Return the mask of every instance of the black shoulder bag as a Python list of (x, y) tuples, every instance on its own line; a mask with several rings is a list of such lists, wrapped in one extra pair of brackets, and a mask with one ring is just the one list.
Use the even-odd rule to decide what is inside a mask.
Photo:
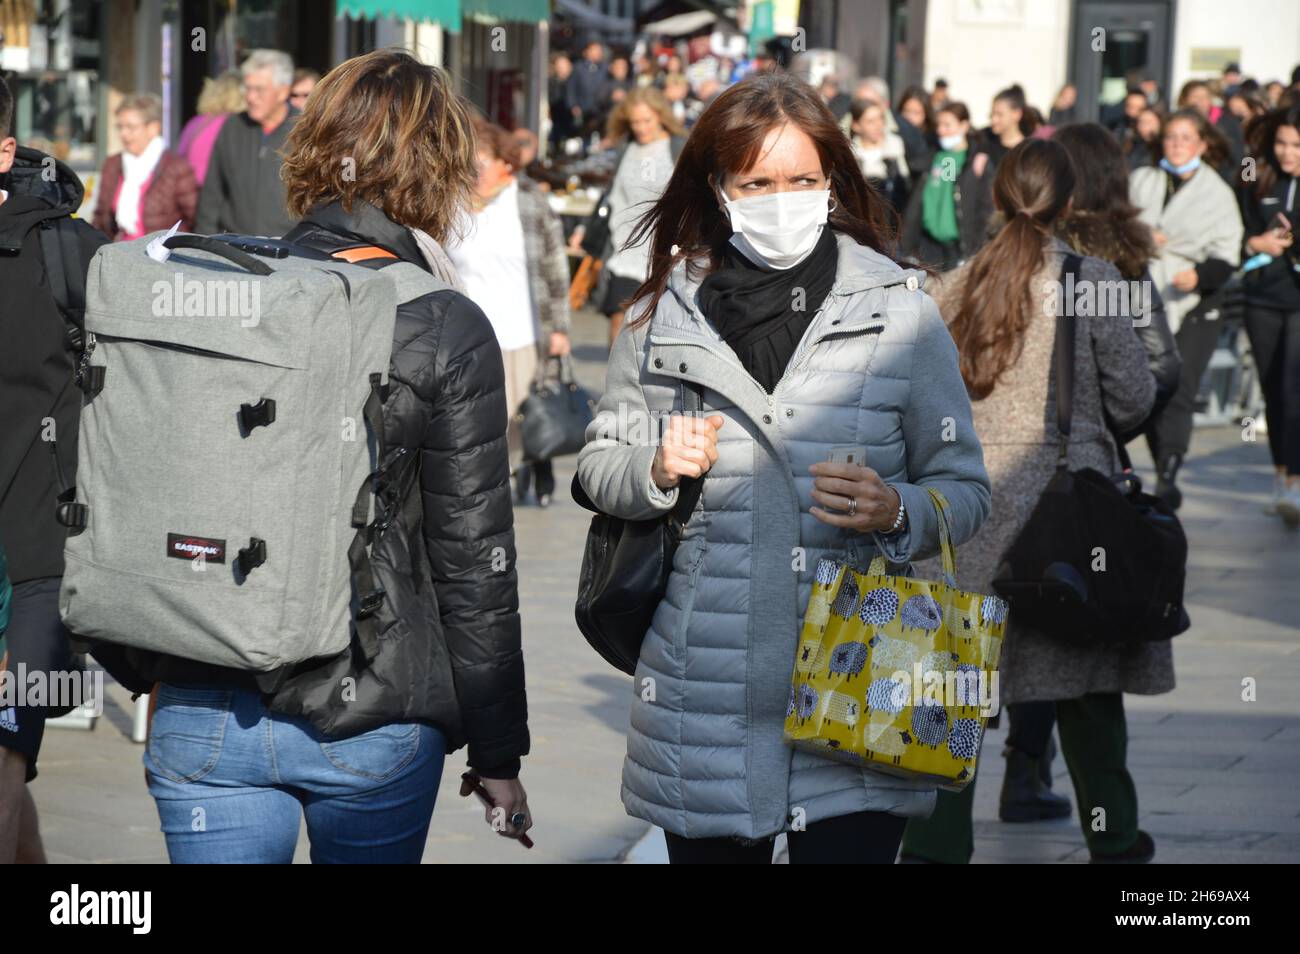
[[(1115, 643), (1133, 645), (1172, 638), (1191, 625), (1182, 603), (1188, 543), (1175, 514), (1157, 497), (1144, 493), (1132, 472), (1109, 477), (1090, 467), (1071, 472), (1068, 465), (1074, 374), (1075, 327), (1073, 318), (1062, 313), (1056, 317), (1054, 356), (1057, 419), (1060, 441), (1057, 469), (1022, 530), (1004, 554), (993, 581), (994, 590), (1010, 603), (1012, 621), (1082, 644)], [(1062, 287), (1067, 287), (1066, 274), (1078, 275), (1079, 256), (1067, 256), (1062, 272)]]
[[(685, 526), (702, 492), (703, 478), (681, 478), (677, 503), (665, 516), (647, 520), (626, 520), (602, 513), (588, 497), (575, 474), (571, 489), (575, 502), (594, 513), (583, 554), (575, 612), (576, 623), (591, 646), (611, 665), (629, 675), (634, 673), (644, 636), (650, 627), (656, 609), (665, 592), (674, 557)], [(688, 382), (684, 391), (683, 410), (688, 415), (701, 410), (701, 393)]]

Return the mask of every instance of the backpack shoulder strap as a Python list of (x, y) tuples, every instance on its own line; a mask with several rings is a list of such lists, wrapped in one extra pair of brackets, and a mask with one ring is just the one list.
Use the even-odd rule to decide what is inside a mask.
[(85, 297), (85, 270), (75, 224), (69, 215), (41, 222), (39, 236), (45, 270), (56, 305), (67, 323), (80, 334), (84, 327)]

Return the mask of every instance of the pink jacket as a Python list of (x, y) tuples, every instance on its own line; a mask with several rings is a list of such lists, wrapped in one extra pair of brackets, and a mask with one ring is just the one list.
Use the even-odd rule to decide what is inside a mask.
[(230, 113), (197, 115), (187, 122), (181, 133), (176, 152), (190, 163), (199, 187), (203, 184), (214, 145), (224, 123)]

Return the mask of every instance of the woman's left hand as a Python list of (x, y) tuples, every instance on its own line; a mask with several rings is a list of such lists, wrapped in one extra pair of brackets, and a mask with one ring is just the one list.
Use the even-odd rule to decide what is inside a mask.
[(897, 517), (901, 501), (897, 491), (886, 485), (875, 470), (859, 464), (822, 461), (809, 466), (809, 471), (815, 478), (812, 497), (816, 501), (839, 512), (832, 512), (817, 506), (811, 508), (812, 514), (818, 519), (831, 525), (866, 532), (889, 530)]
[(571, 350), (570, 340), (566, 332), (552, 332), (550, 336), (549, 351), (549, 356), (561, 356), (569, 354)]
[(1198, 281), (1198, 277), (1195, 269), (1186, 269), (1175, 274), (1172, 279), (1173, 286), (1181, 291), (1186, 292), (1192, 291), (1197, 287)]

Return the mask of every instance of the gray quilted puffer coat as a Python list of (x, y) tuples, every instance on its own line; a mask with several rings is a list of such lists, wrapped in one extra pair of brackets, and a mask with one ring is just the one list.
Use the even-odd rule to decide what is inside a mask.
[[(757, 839), (788, 829), (794, 817), (808, 823), (860, 811), (886, 811), (905, 816), (926, 816), (933, 810), (935, 787), (793, 751), (782, 739), (797, 639), (817, 562), (824, 556), (846, 558), (864, 569), (879, 547), (891, 562), (904, 565), (938, 550), (937, 518), (924, 488), (938, 487), (951, 503), (955, 542), (971, 538), (989, 513), (990, 489), (953, 343), (932, 299), (919, 289), (925, 276), (839, 234), (837, 279), (825, 303), (808, 328), (774, 394), (768, 396), (696, 307), (699, 279), (679, 264), (650, 323), (620, 334), (610, 358), (606, 389), (578, 460), (579, 479), (592, 500), (608, 514), (629, 519), (651, 518), (673, 507), (678, 491), (662, 492), (649, 479), (655, 449), (643, 420), (682, 408), (683, 379), (702, 385), (704, 412), (723, 416), (718, 455), (676, 555), (668, 589), (645, 636), (634, 680), (622, 795), (627, 812), (684, 837), (734, 836)], [(910, 515), (908, 531), (890, 539), (835, 528), (811, 515), (812, 465), (838, 444), (866, 445), (868, 464), (898, 488)]]

